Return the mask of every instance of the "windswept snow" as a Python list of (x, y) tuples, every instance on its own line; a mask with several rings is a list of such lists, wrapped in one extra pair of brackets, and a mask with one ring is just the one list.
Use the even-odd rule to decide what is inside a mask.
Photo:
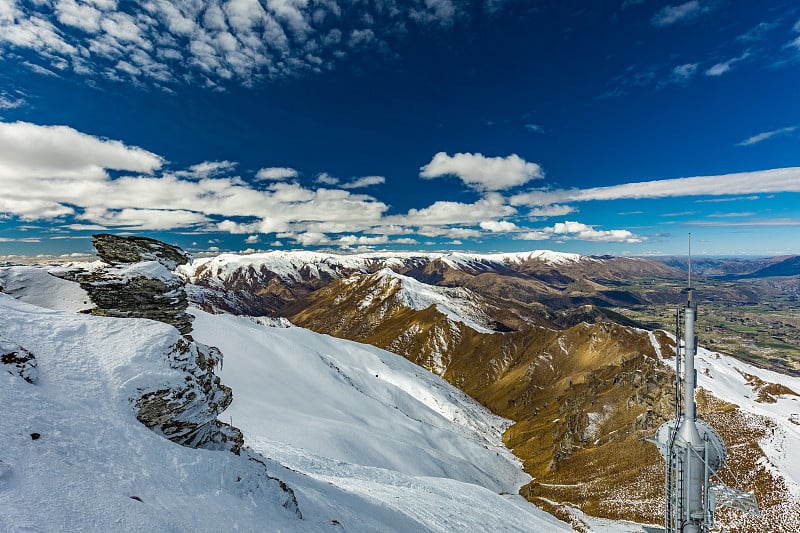
[[(396, 295), (400, 303), (414, 310), (424, 310), (432, 305), (436, 306), (437, 310), (455, 322), (460, 322), (481, 333), (495, 333), (487, 327), (490, 320), (482, 309), (481, 297), (468, 289), (459, 287), (451, 288), (434, 286), (423, 283), (413, 278), (396, 273), (390, 269), (386, 268), (376, 274), (384, 284), (398, 288)], [(370, 302), (364, 302), (365, 307)]]
[[(241, 455), (182, 447), (149, 430), (137, 421), (130, 401), (144, 390), (172, 385), (186, 377), (166, 363), (166, 351), (178, 339), (178, 331), (166, 324), (140, 319), (105, 318), (43, 309), (0, 294), (0, 337), (35, 354), (39, 377), (35, 385), (1, 369), (0, 381), (0, 531), (349, 531), (353, 532), (464, 531), (570, 531), (570, 527), (517, 497), (516, 489), (529, 479), (500, 439), (507, 424), (440, 379), (388, 352), (290, 327), (269, 327), (245, 318), (196, 312), (194, 338), (220, 347), (225, 355), (222, 381), (233, 388), (234, 403), (221, 417), (243, 429), (248, 449)], [(287, 493), (268, 475), (282, 480), (295, 494), (302, 518), (286, 507)], [(57, 283), (50, 304), (57, 304), (69, 289)]]
[[(20, 300), (31, 304), (50, 309), (68, 311), (79, 311), (94, 307), (87, 293), (76, 283), (61, 279), (49, 273), (50, 270), (57, 270), (53, 267), (46, 268), (38, 267), (14, 266), (16, 267), (0, 267), (0, 287), (4, 293), (11, 295)], [(64, 270), (62, 266), (59, 270)]]
[[(413, 476), (449, 478), (486, 487), (496, 493), (505, 492), (514, 493), (531, 478), (521, 471), (519, 460), (502, 444), (502, 434), (510, 422), (494, 415), (476, 402), (438, 377), (396, 355), (370, 346), (322, 335), (300, 328), (265, 327), (233, 315), (212, 315), (195, 309), (195, 339), (218, 346), (227, 356), (221, 374), (223, 382), (234, 388), (234, 401), (226, 413), (245, 434), (246, 440), (259, 451), (277, 458), (279, 449), (288, 447), (289, 456), (279, 458), (291, 467), (303, 471), (320, 458), (371, 469), (380, 477), (387, 471)], [(311, 457), (298, 456), (296, 449), (304, 449)]]

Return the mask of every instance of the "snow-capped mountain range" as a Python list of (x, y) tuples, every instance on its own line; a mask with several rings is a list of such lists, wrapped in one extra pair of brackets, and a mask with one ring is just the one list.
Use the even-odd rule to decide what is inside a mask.
[[(572, 529), (516, 495), (521, 486), (528, 498), (584, 531), (644, 531), (640, 525), (588, 517), (573, 497), (600, 498), (604, 514), (657, 521), (651, 494), (661, 481), (644, 488), (621, 477), (616, 488), (605, 476), (592, 480), (594, 465), (610, 467), (621, 453), (642, 477), (663, 480), (662, 464), (638, 457), (649, 445), (640, 442), (670, 402), (671, 336), (603, 322), (562, 326), (539, 303), (508, 300), (509, 286), (515, 296), (587, 286), (587, 274), (612, 277), (660, 266), (644, 261), (538, 251), (521, 254), (373, 254), (342, 256), (301, 252), (219, 256), (179, 266), (190, 300), (204, 308), (190, 308), (193, 341), (220, 349), (223, 356), (217, 373), (234, 398), (218, 421), (243, 432), (242, 454), (178, 446), (137, 421), (137, 399), (149, 391), (179, 390), (186, 375), (170, 362), (170, 349), (182, 336), (172, 327), (139, 318), (93, 317), (76, 313), (93, 308), (92, 298), (74, 281), (87, 271), (96, 284), (121, 275), (125, 284), (152, 273), (173, 292), (174, 279), (159, 256), (125, 266), (98, 263), (57, 267), (0, 267), (0, 349), (35, 356), (35, 370), (20, 357), (0, 368), (0, 415), (0, 434), (13, 436), (0, 454), (0, 530), (111, 529), (136, 531), (225, 529), (303, 531), (555, 531)], [(701, 347), (698, 362), (701, 413), (726, 436), (738, 477), (761, 491), (763, 517), (757, 522), (723, 512), (720, 522), (741, 531), (800, 529), (800, 474), (793, 459), (800, 449), (800, 379), (757, 368)], [(316, 329), (382, 346), (419, 362), (480, 399), (480, 404), (432, 373), (391, 352), (292, 326), (286, 319), (245, 316), (242, 311), (265, 303)], [(94, 465), (82, 472), (77, 461), (62, 462), (70, 448), (81, 447), (80, 461)], [(92, 506), (78, 507), (79, 496), (63, 497), (60, 486), (70, 487)], [(567, 478), (541, 474), (565, 469)], [(514, 420), (493, 415), (484, 404)]]

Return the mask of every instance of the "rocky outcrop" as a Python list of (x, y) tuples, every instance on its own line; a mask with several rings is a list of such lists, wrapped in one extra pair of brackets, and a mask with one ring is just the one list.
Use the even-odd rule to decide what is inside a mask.
[(186, 373), (185, 381), (180, 388), (171, 387), (145, 392), (134, 402), (137, 410), (137, 419), (151, 429), (173, 441), (186, 446), (228, 450), (238, 454), (243, 444), (243, 437), (240, 430), (217, 420), (217, 416), (229, 406), (232, 400), (231, 388), (220, 383), (220, 378), (214, 374), (215, 367), (221, 364), (223, 354), (216, 348), (200, 344), (184, 336), (172, 347), (167, 356), (170, 366)]
[(146, 318), (167, 323), (174, 326), (184, 335), (191, 331), (191, 317), (186, 311), (188, 305), (184, 281), (172, 272), (176, 267), (189, 261), (187, 254), (177, 247), (144, 237), (123, 237), (106, 234), (93, 236), (93, 242), (101, 259), (109, 266), (78, 276), (78, 280), (97, 307), (91, 311), (97, 315), (119, 317)]
[(93, 243), (105, 266), (75, 276), (97, 307), (90, 312), (97, 315), (127, 318), (145, 318), (170, 324), (179, 330), (183, 336), (166, 354), (170, 366), (185, 373), (186, 377), (179, 387), (172, 386), (154, 390), (142, 390), (140, 397), (131, 400), (137, 412), (137, 419), (148, 427), (173, 441), (186, 446), (228, 450), (238, 454), (244, 444), (241, 430), (217, 420), (217, 416), (229, 406), (232, 400), (232, 390), (221, 383), (214, 371), (216, 366), (221, 364), (222, 354), (218, 349), (198, 343), (191, 338), (192, 318), (187, 312), (188, 305), (184, 281), (173, 273), (175, 269), (189, 260), (188, 255), (178, 247), (145, 237), (124, 237), (107, 234), (93, 235)]
[(35, 383), (38, 378), (38, 369), (36, 360), (34, 355), (29, 351), (15, 343), (0, 338), (0, 363), (10, 374), (19, 376), (29, 383)]
[(188, 263), (189, 259), (188, 254), (178, 247), (151, 238), (130, 236), (124, 237), (107, 234), (95, 234), (93, 238), (93, 244), (100, 258), (105, 262), (114, 265), (147, 261), (157, 261), (170, 270), (174, 270), (177, 266)]

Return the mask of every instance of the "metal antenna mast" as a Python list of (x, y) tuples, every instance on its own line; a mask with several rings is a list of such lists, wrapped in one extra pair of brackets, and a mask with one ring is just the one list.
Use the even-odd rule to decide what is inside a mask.
[[(675, 418), (661, 425), (652, 439), (646, 439), (655, 444), (666, 463), (665, 495), (666, 499), (665, 533), (708, 533), (714, 525), (714, 512), (717, 504), (723, 505), (754, 514), (758, 514), (758, 507), (753, 493), (719, 483), (711, 486), (711, 478), (724, 466), (727, 456), (727, 450), (721, 437), (709, 424), (697, 419), (696, 406), (694, 398), (697, 381), (695, 358), (697, 351), (697, 340), (695, 335), (696, 305), (692, 300), (691, 257), (691, 233), (689, 235), (687, 303), (676, 311), (676, 349)], [(684, 319), (683, 366), (683, 380), (681, 380), (681, 315)], [(681, 383), (683, 383), (683, 404), (681, 410)]]

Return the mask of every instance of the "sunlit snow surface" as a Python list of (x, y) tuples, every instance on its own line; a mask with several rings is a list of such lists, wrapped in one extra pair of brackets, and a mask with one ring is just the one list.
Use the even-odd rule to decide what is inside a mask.
[(567, 528), (515, 496), (520, 485), (530, 480), (520, 469), (519, 461), (502, 445), (501, 435), (509, 422), (494, 415), (446, 382), (400, 357), (377, 348), (313, 333), (301, 328), (272, 328), (257, 324), (244, 317), (212, 315), (194, 309), (197, 340), (218, 346), (227, 355), (221, 374), (224, 382), (234, 388), (234, 402), (225, 414), (245, 433), (245, 444), (295, 470), (367, 498), (397, 512), (411, 516), (427, 529), (438, 531), (556, 531)]
[[(436, 377), (387, 352), (293, 328), (263, 326), (242, 317), (210, 316), (196, 310), (195, 338), (220, 347), (226, 355), (222, 381), (234, 388), (234, 405), (220, 417), (244, 429), (247, 445), (262, 453), (266, 467), (230, 453), (184, 448), (150, 431), (137, 421), (130, 401), (141, 390), (177, 385), (185, 376), (166, 365), (166, 350), (179, 338), (175, 328), (149, 320), (106, 318), (43, 309), (0, 294), (0, 337), (34, 352), (40, 372), (37, 385), (2, 370), (0, 383), (0, 531), (389, 531), (569, 531), (569, 527), (512, 494), (527, 478), (512, 455), (498, 444), (505, 423)], [(287, 494), (265, 477), (267, 472), (293, 488), (303, 519), (282, 506)], [(29, 299), (44, 292), (35, 287), (38, 273), (20, 273), (17, 296)], [(52, 304), (73, 289), (58, 283), (50, 286)]]

